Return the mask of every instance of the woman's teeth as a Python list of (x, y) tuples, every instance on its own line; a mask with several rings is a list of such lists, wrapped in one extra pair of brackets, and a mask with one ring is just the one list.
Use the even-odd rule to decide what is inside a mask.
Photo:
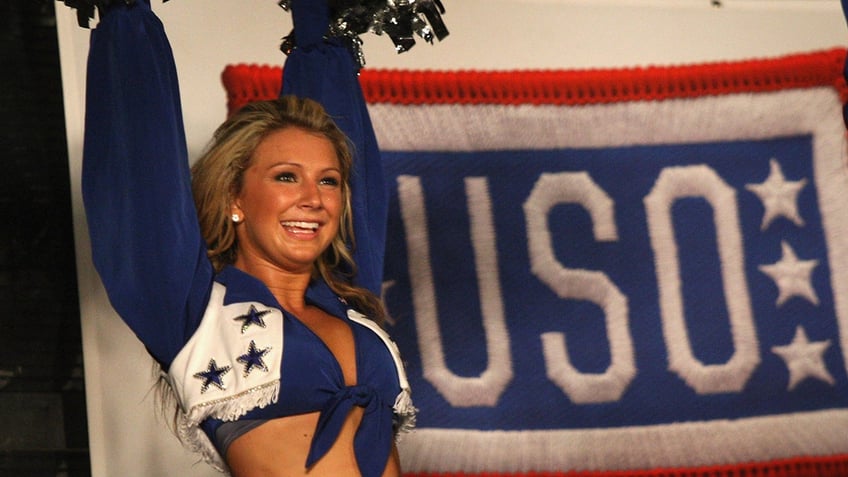
[(282, 225), (290, 229), (295, 233), (306, 233), (313, 232), (317, 230), (320, 224), (314, 222), (292, 221), (282, 222)]

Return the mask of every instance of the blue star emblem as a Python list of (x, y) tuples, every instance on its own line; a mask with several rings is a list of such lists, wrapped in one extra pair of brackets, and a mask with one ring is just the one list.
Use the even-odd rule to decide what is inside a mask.
[(218, 389), (223, 390), (225, 389), (222, 378), (224, 374), (230, 371), (231, 367), (229, 366), (225, 366), (221, 368), (218, 367), (213, 357), (209, 362), (208, 367), (205, 371), (198, 372), (193, 375), (194, 377), (202, 380), (201, 394), (206, 392), (210, 385), (215, 385)]
[(233, 319), (237, 321), (242, 320), (241, 333), (245, 332), (249, 326), (255, 324), (263, 328), (267, 327), (266, 326), (262, 316), (271, 312), (268, 310), (258, 311), (254, 305), (251, 305), (249, 311), (245, 314), (239, 316)]
[(237, 361), (245, 364), (244, 372), (244, 376), (247, 377), (253, 369), (260, 369), (267, 372), (268, 368), (262, 358), (269, 352), (271, 348), (267, 347), (261, 350), (257, 350), (255, 342), (251, 339), (247, 353), (242, 355), (237, 358)]

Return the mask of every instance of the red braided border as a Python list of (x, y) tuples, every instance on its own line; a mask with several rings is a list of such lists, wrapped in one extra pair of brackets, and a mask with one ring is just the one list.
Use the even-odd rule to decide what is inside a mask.
[[(842, 73), (847, 51), (843, 47), (829, 50), (764, 59), (676, 66), (610, 69), (568, 70), (462, 71), (363, 70), (360, 79), (366, 100), (371, 103), (415, 104), (527, 104), (574, 105), (670, 99), (734, 93), (775, 91), (786, 89), (828, 86), (836, 88), (843, 102), (848, 101), (848, 86)], [(283, 69), (278, 66), (238, 64), (227, 66), (221, 75), (228, 97), (228, 110), (230, 114), (249, 101), (274, 98), (279, 94)]]

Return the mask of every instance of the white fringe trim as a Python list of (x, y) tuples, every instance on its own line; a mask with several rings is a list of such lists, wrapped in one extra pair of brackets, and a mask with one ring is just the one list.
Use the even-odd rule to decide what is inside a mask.
[(200, 427), (200, 423), (208, 418), (214, 418), (226, 421), (235, 421), (252, 409), (265, 407), (276, 402), (279, 394), (279, 380), (267, 384), (247, 390), (232, 397), (205, 403), (195, 406), (186, 413), (181, 412), (178, 418), (177, 429), (178, 436), (184, 447), (193, 452), (201, 454), (203, 460), (220, 472), (229, 474), (229, 470), (224, 460), (206, 434)]
[(409, 388), (404, 388), (398, 395), (395, 401), (393, 408), (394, 413), (397, 418), (397, 425), (395, 441), (399, 442), (403, 434), (411, 432), (414, 428), (416, 424), (416, 418), (418, 409), (414, 407), (411, 397), (411, 392)]

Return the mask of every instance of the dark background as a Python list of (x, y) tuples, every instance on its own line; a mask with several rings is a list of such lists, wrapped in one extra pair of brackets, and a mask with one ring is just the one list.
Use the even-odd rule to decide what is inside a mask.
[(0, 163), (0, 341), (0, 477), (36, 476), (67, 477), (90, 475), (78, 297), (76, 278), (70, 190), (55, 9), (67, 7), (53, 0), (1, 0), (0, 6)]

